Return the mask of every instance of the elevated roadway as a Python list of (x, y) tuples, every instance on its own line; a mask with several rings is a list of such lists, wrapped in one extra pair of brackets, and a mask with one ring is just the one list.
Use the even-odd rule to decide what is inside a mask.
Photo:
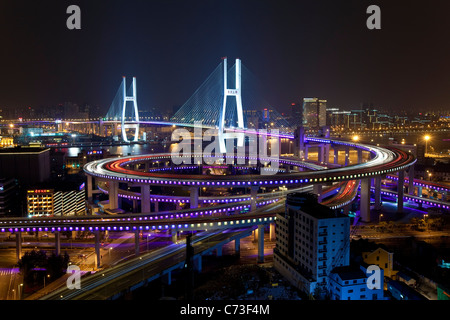
[[(126, 292), (132, 291), (160, 277), (167, 277), (170, 283), (171, 271), (184, 268), (186, 260), (186, 243), (181, 244), (173, 244), (168, 246), (140, 256), (115, 266), (81, 278), (81, 289), (70, 289), (64, 287), (48, 295), (41, 298), (40, 300), (100, 300), (113, 299), (119, 297)], [(238, 240), (251, 234), (253, 228), (249, 228), (227, 230), (223, 231), (206, 232), (194, 237), (192, 241), (194, 252), (194, 258), (197, 268), (201, 268), (201, 255), (205, 254), (216, 248), (234, 240)]]

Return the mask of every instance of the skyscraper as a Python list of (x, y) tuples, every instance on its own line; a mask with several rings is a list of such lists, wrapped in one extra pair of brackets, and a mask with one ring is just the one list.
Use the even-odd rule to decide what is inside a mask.
[(321, 127), (326, 125), (326, 108), (327, 100), (321, 100), (318, 98), (303, 98), (303, 126), (307, 128), (316, 130)]
[(303, 106), (299, 103), (293, 103), (295, 102), (291, 103), (291, 113), (292, 123), (297, 127), (302, 125), (303, 121)]

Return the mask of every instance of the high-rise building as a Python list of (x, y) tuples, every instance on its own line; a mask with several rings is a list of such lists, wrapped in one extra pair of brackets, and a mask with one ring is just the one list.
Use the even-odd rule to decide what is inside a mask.
[(291, 114), (292, 122), (297, 128), (297, 126), (301, 126), (303, 123), (303, 107), (301, 104), (297, 103), (291, 103)]
[(260, 111), (256, 109), (245, 109), (247, 110), (243, 110), (244, 116), (244, 117), (246, 120), (247, 128), (252, 129), (260, 129), (261, 122), (262, 120), (261, 111)]
[(327, 125), (326, 108), (327, 100), (321, 100), (317, 98), (303, 98), (303, 125), (307, 128), (316, 130), (323, 126)]
[(336, 267), (349, 265), (350, 218), (318, 203), (316, 195), (308, 193), (292, 193), (287, 195), (285, 214), (277, 214), (276, 225), (276, 246), (274, 250), (274, 267), (296, 287), (308, 294), (314, 294), (327, 289), (329, 282), (329, 274)]

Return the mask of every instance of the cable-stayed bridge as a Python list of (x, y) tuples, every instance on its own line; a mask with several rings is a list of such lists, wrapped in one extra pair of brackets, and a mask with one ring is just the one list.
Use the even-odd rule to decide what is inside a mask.
[[(137, 101), (136, 88), (136, 78), (134, 77), (131, 85), (127, 91), (126, 86), (126, 78), (123, 76), (123, 80), (109, 109), (106, 115), (106, 119), (113, 120), (115, 121), (120, 120), (121, 124), (122, 140), (129, 143), (126, 132), (126, 128), (131, 128), (135, 129), (134, 141), (138, 141), (139, 133), (139, 117)], [(133, 102), (133, 108), (127, 108), (127, 102)]]
[[(224, 152), (224, 139), (237, 138), (239, 147), (243, 142), (243, 137), (245, 133), (266, 135), (292, 139), (299, 123), (291, 123), (283, 116), (268, 102), (264, 98), (262, 86), (254, 75), (242, 64), (240, 59), (236, 59), (234, 64), (228, 69), (228, 59), (223, 57), (219, 64), (207, 78), (171, 118), (166, 120), (147, 120), (140, 116), (137, 98), (136, 77), (132, 78), (131, 84), (127, 87), (127, 81), (124, 76), (105, 116), (100, 119), (60, 119), (28, 120), (20, 121), (16, 126), (25, 125), (54, 124), (60, 132), (66, 129), (73, 129), (77, 132), (81, 125), (83, 132), (93, 133), (102, 136), (114, 136), (120, 133), (122, 142), (138, 142), (140, 125), (153, 125), (191, 127), (200, 127), (204, 129), (218, 129), (217, 135), (219, 139), (221, 151)], [(268, 132), (257, 132), (262, 129)]]
[[(256, 78), (242, 63), (240, 59), (236, 59), (235, 63), (228, 69), (227, 58), (222, 58), (221, 62), (193, 94), (168, 121), (142, 121), (139, 117), (136, 88), (136, 77), (127, 90), (125, 76), (120, 86), (103, 121), (104, 123), (111, 122), (121, 123), (122, 141), (129, 142), (126, 130), (130, 128), (135, 129), (133, 142), (138, 140), (139, 124), (155, 124), (191, 127), (214, 128), (218, 129), (218, 135), (222, 151), (224, 146), (223, 139), (232, 138), (238, 138), (238, 145), (242, 145), (244, 132), (248, 129), (267, 129), (268, 131), (276, 129), (279, 133), (293, 137), (294, 126), (290, 123), (263, 98), (260, 87)], [(132, 107), (128, 106), (132, 103)]]

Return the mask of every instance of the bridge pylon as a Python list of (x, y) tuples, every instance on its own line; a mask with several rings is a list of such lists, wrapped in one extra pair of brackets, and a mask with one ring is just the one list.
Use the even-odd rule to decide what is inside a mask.
[(223, 104), (219, 120), (219, 128), (218, 132), (219, 144), (219, 148), (221, 153), (226, 153), (226, 149), (225, 140), (232, 138), (237, 138), (237, 146), (242, 147), (244, 144), (244, 132), (231, 132), (225, 133), (224, 130), (226, 109), (227, 97), (230, 96), (236, 98), (237, 118), (237, 129), (244, 129), (244, 123), (242, 102), (241, 93), (241, 60), (236, 58), (235, 85), (235, 89), (228, 88), (227, 79), (227, 59), (225, 56), (224, 61), (224, 93)]
[[(137, 102), (136, 87), (136, 77), (133, 77), (132, 88), (132, 96), (127, 96), (126, 89), (126, 78), (124, 75), (123, 80), (123, 102), (121, 122), (121, 126), (122, 138), (124, 142), (130, 142), (127, 137), (126, 133), (126, 129), (135, 129), (134, 142), (138, 141), (139, 137), (139, 118)], [(133, 102), (134, 108), (134, 121), (137, 123), (129, 124), (125, 124), (125, 118), (126, 104), (128, 101)]]

